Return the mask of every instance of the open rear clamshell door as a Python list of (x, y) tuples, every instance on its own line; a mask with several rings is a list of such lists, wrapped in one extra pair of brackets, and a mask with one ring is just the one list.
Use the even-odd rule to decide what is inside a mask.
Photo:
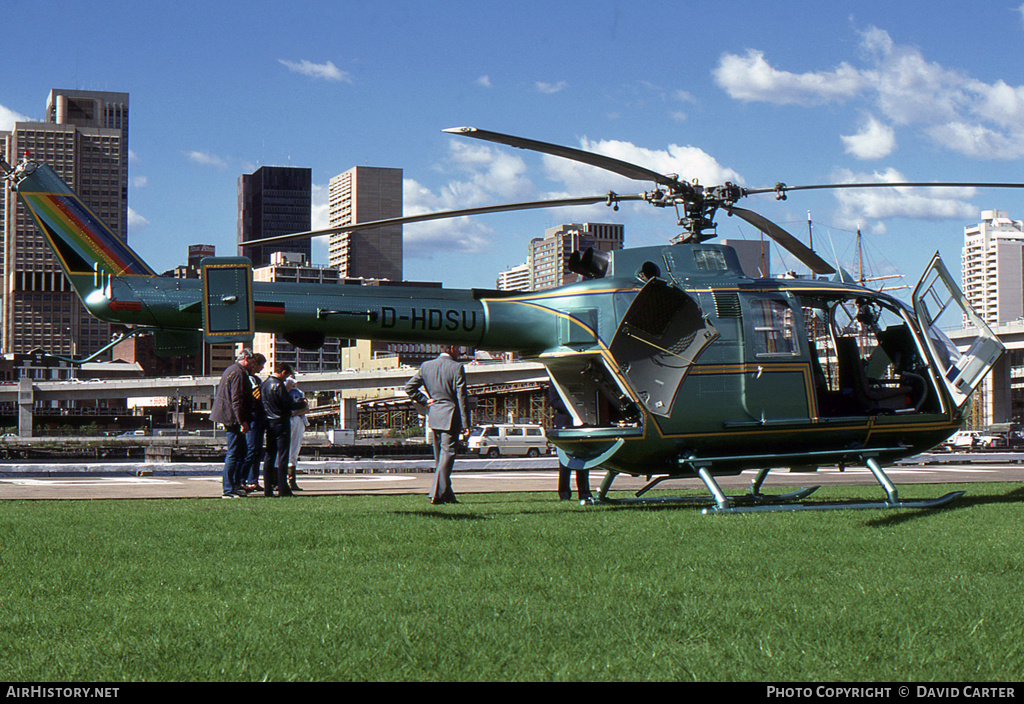
[[(915, 289), (913, 299), (915, 312), (926, 336), (930, 354), (955, 404), (961, 409), (989, 370), (1005, 350), (1004, 346), (970, 305), (936, 253)], [(967, 352), (961, 353), (941, 328), (958, 329), (967, 326), (977, 330), (977, 335)]]
[(659, 279), (648, 281), (627, 310), (612, 340), (610, 352), (647, 409), (658, 415), (669, 416), (678, 389), (696, 358), (719, 334), (704, 317), (699, 306), (689, 295)]

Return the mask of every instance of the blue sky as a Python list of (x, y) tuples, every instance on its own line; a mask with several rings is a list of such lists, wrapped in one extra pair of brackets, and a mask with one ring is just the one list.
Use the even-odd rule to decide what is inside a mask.
[[(234, 254), (237, 177), (263, 165), (311, 166), (314, 180), (314, 224), (326, 226), (326, 186), (331, 177), (357, 164), (404, 168), (406, 214), (547, 197), (639, 192), (651, 188), (590, 167), (441, 133), (444, 128), (467, 125), (589, 149), (707, 184), (731, 180), (752, 187), (838, 182), (843, 180), (1024, 181), (1024, 9), (1019, 2), (770, 2), (462, 1), (206, 2), (72, 2), (0, 0), (0, 13), (9, 43), (0, 58), (0, 130), (16, 119), (41, 120), (51, 87), (130, 92), (130, 244), (159, 271), (183, 262), (189, 243), (214, 243), (220, 254)], [(810, 210), (816, 248), (827, 259), (856, 267), (853, 231), (862, 226), (868, 262), (876, 275), (900, 270), (912, 285), (935, 250), (958, 272), (963, 227), (976, 222), (982, 209), (1000, 209), (1024, 219), (1024, 191), (794, 192), (785, 203), (764, 195), (742, 202), (804, 238)], [(623, 222), (628, 246), (661, 244), (678, 232), (672, 212), (626, 203), (616, 213), (603, 206), (514, 213), (406, 226), (406, 278), (443, 281), (449, 287), (491, 287), (498, 272), (525, 260), (528, 241), (561, 222)], [(720, 237), (757, 238), (751, 226), (721, 215)], [(774, 270), (801, 266), (776, 254)], [(313, 248), (325, 264), (325, 244)]]

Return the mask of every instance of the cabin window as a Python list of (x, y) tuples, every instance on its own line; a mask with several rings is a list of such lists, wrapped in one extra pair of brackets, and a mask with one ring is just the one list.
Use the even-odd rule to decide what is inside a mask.
[(697, 269), (708, 271), (725, 271), (728, 267), (724, 255), (721, 251), (712, 249), (695, 249), (693, 253)]
[(762, 299), (752, 301), (751, 306), (752, 313), (754, 353), (757, 358), (791, 357), (800, 354), (794, 327), (794, 318), (791, 308), (783, 301), (775, 299)]

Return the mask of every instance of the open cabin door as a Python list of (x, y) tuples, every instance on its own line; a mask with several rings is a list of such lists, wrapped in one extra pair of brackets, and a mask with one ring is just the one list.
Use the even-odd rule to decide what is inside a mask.
[(659, 279), (652, 279), (645, 284), (628, 309), (616, 331), (609, 349), (612, 355), (647, 409), (656, 415), (669, 416), (679, 387), (699, 354), (720, 335), (705, 318), (699, 306), (689, 295)]
[[(941, 377), (958, 409), (963, 407), (974, 390), (1006, 348), (970, 305), (936, 253), (915, 289), (913, 299), (915, 312), (925, 334), (930, 353)], [(976, 329), (978, 334), (967, 351), (962, 354), (941, 328), (959, 328), (969, 326)]]

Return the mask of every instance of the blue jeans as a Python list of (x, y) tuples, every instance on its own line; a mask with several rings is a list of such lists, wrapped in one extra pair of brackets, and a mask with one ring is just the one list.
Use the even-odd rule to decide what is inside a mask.
[(241, 426), (226, 426), (227, 450), (223, 470), (223, 493), (227, 494), (240, 488), (242, 484), (245, 458), (247, 450), (246, 434), (241, 432)]
[(254, 417), (250, 425), (250, 429), (246, 436), (247, 446), (247, 452), (244, 462), (245, 466), (242, 477), (244, 485), (255, 485), (259, 484), (260, 465), (264, 450), (264, 438), (266, 427), (266, 419), (262, 417)]

